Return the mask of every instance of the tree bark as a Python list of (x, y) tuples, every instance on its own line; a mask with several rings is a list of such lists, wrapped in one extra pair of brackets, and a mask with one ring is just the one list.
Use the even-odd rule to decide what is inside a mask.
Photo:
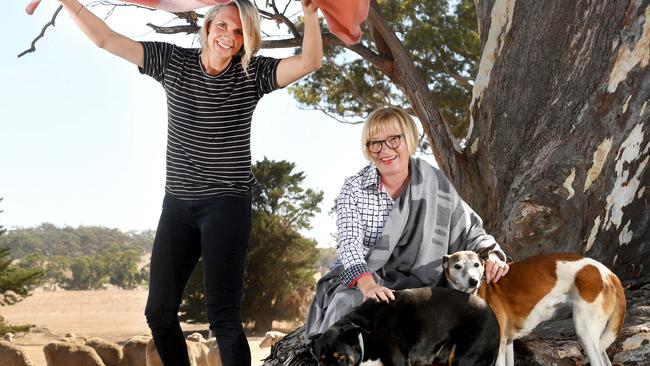
[(480, 177), (482, 197), (473, 196), (474, 185), (450, 177), (461, 193), (485, 220), (488, 231), (493, 233), (515, 259), (550, 251), (572, 251), (594, 257), (613, 269), (627, 285), (636, 286), (649, 282), (650, 248), (650, 210), (648, 204), (648, 169), (650, 142), (650, 70), (648, 66), (650, 35), (650, 2), (646, 0), (517, 2), (513, 0), (478, 1), (477, 10), (481, 32), (482, 58), (474, 88), (471, 108), (472, 124), (466, 150), (460, 159), (468, 163), (458, 165), (473, 172), (466, 175)]

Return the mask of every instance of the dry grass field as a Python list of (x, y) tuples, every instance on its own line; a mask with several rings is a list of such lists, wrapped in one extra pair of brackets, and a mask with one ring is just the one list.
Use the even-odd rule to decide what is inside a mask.
[[(98, 337), (117, 343), (123, 342), (130, 337), (135, 335), (150, 334), (143, 314), (147, 294), (146, 290), (132, 290), (109, 289), (100, 291), (60, 291), (49, 292), (38, 290), (31, 296), (16, 305), (0, 307), (0, 313), (10, 324), (33, 324), (37, 326), (29, 333), (16, 337), (15, 343), (25, 349), (37, 366), (46, 366), (42, 348), (48, 342), (59, 338), (70, 332), (78, 336)], [(260, 364), (260, 360), (268, 355), (270, 349), (260, 349), (258, 346), (262, 338), (258, 337), (249, 337), (254, 366)], [(183, 330), (206, 330), (208, 325), (183, 324)]]

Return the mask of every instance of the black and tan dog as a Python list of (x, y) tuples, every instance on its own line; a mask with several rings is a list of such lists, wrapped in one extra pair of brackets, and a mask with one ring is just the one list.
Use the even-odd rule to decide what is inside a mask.
[(395, 300), (388, 303), (383, 303), (368, 301), (363, 304), (331, 326), (326, 332), (312, 337), (314, 353), (321, 365), (358, 365), (363, 361), (380, 359), (384, 366), (427, 365), (442, 363), (449, 365), (492, 365), (496, 360), (499, 344), (499, 325), (493, 313), (484, 301), (476, 296), (445, 288), (421, 288), (395, 291)]

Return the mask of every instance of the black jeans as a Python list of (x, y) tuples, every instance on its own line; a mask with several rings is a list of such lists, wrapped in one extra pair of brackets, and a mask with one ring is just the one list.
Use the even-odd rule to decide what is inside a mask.
[(241, 306), (245, 257), (250, 233), (251, 202), (250, 197), (220, 197), (201, 200), (180, 200), (167, 194), (164, 199), (162, 211), (154, 242), (151, 260), (149, 291), (145, 314), (161, 359), (166, 366), (190, 366), (186, 345), (177, 315), (185, 286), (199, 258), (203, 258), (206, 306), (210, 328), (217, 339), (223, 366), (251, 366), (250, 350), (241, 323)]

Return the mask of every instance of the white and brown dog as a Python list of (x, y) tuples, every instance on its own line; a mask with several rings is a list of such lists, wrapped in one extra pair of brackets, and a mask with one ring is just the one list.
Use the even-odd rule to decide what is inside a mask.
[(468, 293), (477, 294), (487, 302), (494, 312), (499, 322), (501, 338), (497, 366), (514, 365), (513, 340), (527, 335), (542, 322), (551, 319), (558, 308), (566, 304), (572, 307), (575, 331), (592, 366), (611, 365), (605, 349), (614, 341), (624, 322), (626, 306), (624, 291), (620, 281), (617, 276), (602, 264), (592, 259), (575, 254), (563, 253), (537, 255), (521, 261), (510, 263), (510, 271), (496, 283), (490, 284), (481, 283), (483, 272), (483, 263), (492, 247), (482, 249), (477, 253), (470, 251), (461, 251), (443, 257), (443, 266), (449, 287)]

